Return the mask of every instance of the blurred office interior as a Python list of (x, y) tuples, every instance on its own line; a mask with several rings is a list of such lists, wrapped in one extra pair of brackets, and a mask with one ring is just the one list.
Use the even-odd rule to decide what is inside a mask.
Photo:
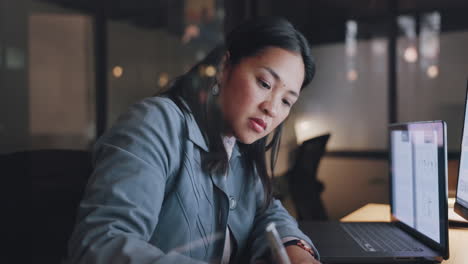
[[(462, 0), (217, 0), (0, 0), (0, 153), (42, 149), (66, 149), (89, 150), (95, 140), (132, 104), (145, 97), (152, 96), (173, 78), (187, 70), (223, 39), (223, 34), (244, 19), (257, 16), (270, 15), (284, 16), (295, 24), (310, 41), (317, 66), (316, 76), (311, 85), (305, 89), (287, 122), (275, 177), (281, 178), (291, 169), (298, 146), (308, 139), (330, 133), (330, 137), (316, 174), (324, 187), (322, 197), (329, 219), (337, 219), (367, 203), (388, 203), (387, 124), (397, 122), (443, 119), (448, 123), (449, 187), (453, 196), (460, 142), (466, 84), (468, 77), (468, 1)], [(203, 74), (212, 74), (208, 66)]]

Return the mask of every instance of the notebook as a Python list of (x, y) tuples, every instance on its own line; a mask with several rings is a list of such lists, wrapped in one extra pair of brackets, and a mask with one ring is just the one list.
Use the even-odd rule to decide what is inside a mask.
[[(312, 239), (320, 254), (322, 263), (361, 263), (440, 262), (449, 257), (448, 237), (447, 194), (447, 163), (446, 124), (442, 121), (431, 121), (394, 124), (389, 126), (390, 153), (389, 158), (389, 187), (391, 214), (392, 222), (301, 222), (300, 227)], [(358, 192), (360, 186), (349, 186)]]

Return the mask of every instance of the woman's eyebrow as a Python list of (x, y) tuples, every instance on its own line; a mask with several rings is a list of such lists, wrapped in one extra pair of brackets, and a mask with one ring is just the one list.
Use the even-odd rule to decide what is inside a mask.
[[(280, 77), (274, 70), (269, 67), (265, 66), (261, 67), (261, 68), (266, 70), (267, 71), (274, 77), (277, 82), (281, 82), (284, 86), (284, 83)], [(290, 90), (287, 92), (296, 97), (299, 97), (298, 93), (292, 90)]]
[(274, 70), (269, 67), (265, 66), (264, 66), (260, 68), (267, 70), (276, 80), (277, 81), (282, 82), (281, 78), (279, 76)]

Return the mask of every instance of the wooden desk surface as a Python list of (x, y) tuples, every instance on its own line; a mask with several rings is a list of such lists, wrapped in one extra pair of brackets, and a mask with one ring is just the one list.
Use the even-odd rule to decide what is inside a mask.
[[(449, 227), (449, 252), (450, 256), (448, 260), (441, 262), (444, 264), (468, 264), (468, 228), (455, 228)], [(340, 220), (344, 222), (363, 221), (390, 221), (390, 209), (389, 205), (385, 204), (373, 204), (371, 203), (366, 205), (346, 216)]]

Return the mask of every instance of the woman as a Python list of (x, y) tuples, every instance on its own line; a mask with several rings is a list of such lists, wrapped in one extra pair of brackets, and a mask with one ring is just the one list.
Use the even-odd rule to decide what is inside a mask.
[[(76, 227), (69, 244), (70, 263), (243, 263), (267, 260), (269, 252), (264, 229), (271, 222), (275, 222), (292, 263), (317, 263), (318, 254), (308, 237), (299, 230), (296, 223), (279, 202), (273, 199), (265, 158), (265, 150), (271, 148), (271, 173), (275, 162), (281, 135), (282, 124), (302, 90), (313, 78), (314, 68), (307, 41), (288, 21), (276, 18), (262, 18), (243, 23), (228, 35), (224, 46), (216, 49), (204, 60), (173, 82), (165, 92), (136, 104), (97, 142), (94, 152), (95, 168), (80, 206)], [(215, 67), (216, 73), (208, 76), (203, 73), (206, 67)], [(267, 137), (271, 134), (271, 140), (267, 144)]]

